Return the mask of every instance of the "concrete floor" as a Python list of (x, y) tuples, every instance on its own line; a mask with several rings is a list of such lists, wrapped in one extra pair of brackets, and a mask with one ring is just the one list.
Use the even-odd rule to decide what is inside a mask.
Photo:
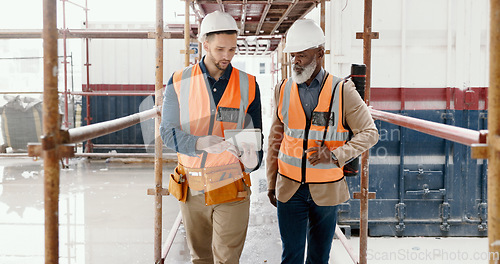
[[(153, 229), (154, 201), (152, 196), (146, 195), (146, 190), (154, 185), (153, 164), (125, 164), (100, 160), (72, 159), (69, 168), (61, 170), (60, 199), (60, 263), (96, 264), (105, 263), (153, 263)], [(34, 161), (30, 158), (0, 158), (0, 263), (5, 264), (44, 263), (43, 161)], [(487, 238), (369, 238), (368, 263), (390, 264), (395, 263), (473, 263), (487, 263)], [(251, 213), (246, 243), (241, 259), (241, 264), (270, 263), (280, 263), (281, 246), (275, 208), (269, 204), (266, 194), (267, 189), (264, 168), (252, 174), (252, 194)], [(181, 225), (166, 263), (189, 263), (189, 254), (185, 241), (184, 230)], [(164, 239), (166, 238), (179, 209), (176, 200), (172, 197), (164, 197)], [(340, 242), (335, 240), (333, 246), (330, 263), (340, 264), (352, 262)], [(353, 237), (349, 241), (357, 254), (359, 247), (359, 238)], [(165, 165), (163, 174), (168, 176), (174, 165)]]

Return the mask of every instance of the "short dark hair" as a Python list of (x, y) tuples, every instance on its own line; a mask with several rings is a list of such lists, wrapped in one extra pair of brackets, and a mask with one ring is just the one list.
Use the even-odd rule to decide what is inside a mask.
[(237, 31), (235, 30), (226, 30), (222, 31), (218, 31), (212, 32), (206, 34), (205, 39), (207, 41), (212, 40), (210, 39), (214, 37), (212, 36), (219, 34), (223, 34), (230, 35), (237, 34)]

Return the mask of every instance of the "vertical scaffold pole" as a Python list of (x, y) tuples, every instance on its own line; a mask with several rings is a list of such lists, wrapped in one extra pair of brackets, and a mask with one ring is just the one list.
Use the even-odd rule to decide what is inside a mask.
[[(368, 228), (369, 180), (369, 151), (367, 151), (362, 154), (361, 159), (360, 195), (360, 264), (367, 264), (367, 250)], [(372, 0), (365, 0), (364, 7), (364, 21), (363, 44), (363, 61), (367, 68), (366, 73), (365, 103), (369, 106), (370, 104), (370, 93), (371, 51), (372, 27)]]
[[(201, 62), (203, 55), (203, 48), (202, 43), (198, 41), (198, 62)], [(197, 21), (198, 25), (198, 29), (201, 29), (201, 19)]]
[[(89, 61), (89, 39), (85, 38), (86, 60), (85, 64), (84, 65), (86, 68), (86, 84), (87, 92), (91, 92), (90, 85), (90, 67), (91, 65)], [(91, 123), (92, 118), (90, 112), (90, 96), (86, 96), (85, 101), (86, 99), (86, 115), (85, 119), (86, 121), (86, 125), (90, 125)], [(93, 145), (91, 140), (87, 140), (86, 143), (85, 150), (84, 152), (88, 153), (92, 153), (93, 151)], [(88, 5), (87, 0), (85, 2), (85, 28), (87, 29), (89, 28), (88, 13)]]
[[(162, 244), (162, 188), (163, 184), (162, 179), (162, 169), (163, 161), (162, 156), (163, 148), (162, 150), (163, 143), (161, 138), (159, 129), (161, 120), (161, 116), (156, 116), (155, 119), (155, 213), (154, 228), (155, 232), (154, 239), (154, 257), (155, 263), (162, 263), (162, 256), (161, 252)], [(156, 79), (155, 84), (155, 106), (160, 108), (162, 103), (163, 77), (163, 0), (156, 0), (156, 66), (155, 75)]]
[(43, 107), (43, 130), (42, 143), (44, 162), (44, 198), (45, 220), (45, 264), (51, 264), (58, 263), (59, 257), (58, 222), (59, 176), (60, 170), (57, 152), (60, 124), (58, 108), (58, 56), (57, 51), (58, 47), (57, 12), (57, 0), (43, 0), (43, 32), (44, 80)]
[[(321, 0), (320, 13), (320, 26), (324, 33), (326, 33), (325, 20), (326, 22), (326, 2), (325, 0)], [(322, 66), (324, 69), (325, 65), (325, 57), (324, 55), (322, 62)]]
[(190, 0), (185, 0), (185, 21), (184, 30), (185, 50), (185, 67), (188, 67), (190, 62), (190, 18), (189, 20), (190, 14), (190, 8), (189, 10), (190, 4)]
[(500, 158), (500, 121), (498, 120), (500, 116), (500, 48), (500, 17), (500, 0), (491, 0), (490, 5), (491, 10), (490, 19), (490, 83), (488, 91), (488, 140), (488, 195), (488, 220), (489, 260), (489, 264), (500, 263), (499, 257), (500, 251)]
[(64, 68), (63, 66), (64, 72), (64, 94), (63, 92), (64, 98), (64, 120), (63, 124), (66, 129), (70, 128), (69, 127), (69, 119), (68, 114), (69, 116), (68, 107), (68, 80), (67, 63), (68, 65), (67, 58), (67, 38), (66, 17), (66, 7), (65, 9), (66, 4), (65, 4), (67, 0), (62, 0), (63, 16), (63, 60)]
[(285, 42), (286, 40), (283, 36), (278, 47), (278, 58), (280, 58), (279, 64), (280, 62), (281, 64), (281, 79), (285, 79), (288, 78), (288, 71), (287, 58), (287, 54), (283, 52), (284, 46), (285, 48)]

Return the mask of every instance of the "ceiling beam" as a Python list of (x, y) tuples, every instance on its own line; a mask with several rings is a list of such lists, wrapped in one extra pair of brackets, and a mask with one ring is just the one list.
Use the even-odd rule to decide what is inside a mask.
[(272, 4), (273, 0), (268, 0), (268, 1), (261, 16), (261, 18), (258, 25), (256, 30), (255, 35), (259, 35), (264, 22), (265, 22), (265, 18), (266, 18)]
[(220, 11), (225, 12), (224, 3), (223, 5), (222, 0), (217, 0), (217, 2), (219, 5)]
[(192, 1), (191, 3), (191, 7), (194, 11), (196, 17), (198, 21), (201, 21), (205, 16), (206, 15), (204, 11), (198, 3), (194, 3), (198, 1)]
[(318, 3), (317, 1), (310, 1), (314, 4), (310, 6), (298, 19), (302, 19), (303, 18), (310, 12), (311, 12), (311, 10), (317, 7)]
[[(223, 0), (222, 2), (225, 4), (241, 4), (242, 2), (242, 0)], [(214, 4), (215, 1), (213, 0), (199, 0), (195, 1), (198, 2), (200, 4)], [(251, 4), (265, 4), (269, 1), (265, 0), (251, 0)], [(218, 0), (217, 3), (219, 2)]]
[(285, 12), (281, 17), (279, 21), (278, 21), (273, 29), (270, 33), (271, 34), (276, 34), (275, 32), (286, 18), (291, 11), (299, 1), (297, 0), (293, 0), (290, 4)]

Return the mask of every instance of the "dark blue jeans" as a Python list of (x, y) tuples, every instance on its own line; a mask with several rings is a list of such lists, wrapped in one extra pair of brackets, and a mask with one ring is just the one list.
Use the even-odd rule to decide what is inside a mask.
[(319, 206), (315, 204), (311, 197), (308, 185), (304, 183), (288, 202), (284, 203), (278, 201), (277, 206), (279, 227), (282, 241), (282, 264), (303, 264), (305, 247), (307, 237), (307, 258), (305, 263), (310, 264), (328, 264), (330, 252), (336, 224), (337, 206)]

